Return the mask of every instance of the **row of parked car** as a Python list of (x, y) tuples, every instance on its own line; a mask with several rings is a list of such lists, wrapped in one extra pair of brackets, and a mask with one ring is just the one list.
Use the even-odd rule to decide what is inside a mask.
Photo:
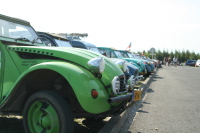
[(152, 60), (148, 59), (142, 59), (139, 56), (123, 50), (116, 50), (104, 47), (98, 47), (88, 42), (81, 40), (78, 35), (63, 36), (63, 34), (54, 34), (43, 32), (36, 32), (29, 22), (24, 20), (3, 15), (0, 14), (0, 61), (0, 79), (0, 114), (23, 115), (23, 120), (24, 128), (27, 133), (53, 132), (74, 132), (73, 122), (74, 118), (90, 118), (101, 119), (109, 116), (118, 115), (131, 106), (140, 94), (134, 90), (134, 86), (145, 76), (156, 71)]
[[(109, 58), (114, 62), (125, 60), (129, 63), (135, 66), (136, 67), (132, 67), (136, 73), (136, 75), (139, 74), (141, 75), (150, 74), (153, 72), (154, 72), (155, 66), (155, 61), (145, 57), (137, 54), (133, 54), (130, 52), (123, 50), (117, 50), (112, 48), (104, 47), (98, 47), (93, 44), (88, 42), (81, 39), (81, 37), (85, 35), (86, 34), (75, 34), (71, 35), (66, 33), (67, 34), (55, 34), (42, 32), (38, 32), (38, 33), (40, 37), (47, 46), (64, 47), (71, 47), (80, 48), (92, 51), (103, 55)], [(57, 41), (58, 42), (54, 41), (59, 38), (60, 40), (62, 36), (63, 37), (65, 37), (61, 39), (65, 39), (65, 43), (62, 44)], [(131, 65), (128, 64), (129, 70)], [(139, 73), (136, 72), (139, 71)], [(131, 73), (134, 74), (134, 73), (135, 72)], [(137, 69), (138, 67), (138, 71)]]

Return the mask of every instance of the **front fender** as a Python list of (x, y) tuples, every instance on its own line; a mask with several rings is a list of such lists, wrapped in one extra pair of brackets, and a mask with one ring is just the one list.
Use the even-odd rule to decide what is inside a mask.
[(150, 65), (146, 64), (145, 65), (145, 66), (147, 70), (147, 72), (151, 72), (152, 71)]
[[(104, 86), (101, 81), (100, 78), (95, 77), (91, 72), (80, 66), (64, 62), (46, 62), (48, 63), (44, 63), (38, 64), (23, 72), (18, 79), (14, 86), (24, 77), (31, 72), (41, 69), (47, 69), (55, 71), (60, 74), (68, 81), (72, 88), (79, 102), (83, 109), (90, 113), (100, 113), (106, 111), (108, 111), (111, 107), (111, 105), (106, 101), (109, 97), (107, 92), (104, 87)], [(92, 98), (91, 93), (92, 88), (93, 89), (94, 89), (98, 92), (98, 96), (96, 99)]]

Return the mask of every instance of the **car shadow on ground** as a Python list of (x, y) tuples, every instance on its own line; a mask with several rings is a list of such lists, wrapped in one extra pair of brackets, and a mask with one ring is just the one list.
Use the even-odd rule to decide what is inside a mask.
[(107, 123), (107, 121), (101, 120), (97, 120), (93, 119), (95, 120), (89, 119), (83, 119), (81, 123), (75, 123), (75, 128), (74, 133), (95, 133), (99, 132), (102, 127)]
[[(8, 118), (10, 117), (2, 116), (4, 117), (0, 117), (0, 133), (25, 133), (25, 131), (23, 125), (23, 119), (21, 118), (17, 118), (13, 116), (13, 118)], [(84, 119), (80, 122), (74, 121), (74, 133), (97, 133), (107, 122), (108, 121), (102, 120), (95, 121), (89, 120), (84, 120)]]
[(0, 117), (0, 133), (25, 133), (23, 125), (22, 119), (14, 118), (4, 117)]
[(158, 81), (156, 80), (158, 79), (164, 79), (164, 77), (160, 77), (160, 76), (156, 74), (152, 80), (152, 82)]
[(153, 89), (149, 88), (147, 91), (147, 93), (153, 93), (155, 91)]

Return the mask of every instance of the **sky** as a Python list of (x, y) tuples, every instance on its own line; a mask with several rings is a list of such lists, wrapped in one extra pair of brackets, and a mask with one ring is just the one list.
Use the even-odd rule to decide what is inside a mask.
[(29, 21), (36, 31), (41, 31), (55, 33), (88, 33), (86, 40), (94, 44), (98, 47), (110, 47), (122, 50), (126, 49), (131, 42), (131, 51), (147, 51), (154, 47), (157, 50), (165, 50), (172, 51), (176, 50), (180, 51), (187, 50), (191, 52), (200, 53), (200, 1), (198, 0), (58, 0), (54, 1), (46, 0), (36, 0), (32, 1), (24, 0), (7, 0), (1, 2), (0, 14), (23, 19)]

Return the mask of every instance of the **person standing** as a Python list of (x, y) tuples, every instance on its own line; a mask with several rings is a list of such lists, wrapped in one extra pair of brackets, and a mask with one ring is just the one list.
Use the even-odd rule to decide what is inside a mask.
[(171, 57), (169, 55), (168, 60), (168, 67), (170, 65), (171, 61)]
[(168, 58), (166, 57), (164, 57), (164, 63), (165, 67), (168, 62)]
[(178, 58), (176, 58), (175, 55), (173, 59), (174, 67), (177, 67)]
[(163, 63), (165, 66), (166, 64), (165, 59), (167, 58), (165, 57), (164, 56)]

